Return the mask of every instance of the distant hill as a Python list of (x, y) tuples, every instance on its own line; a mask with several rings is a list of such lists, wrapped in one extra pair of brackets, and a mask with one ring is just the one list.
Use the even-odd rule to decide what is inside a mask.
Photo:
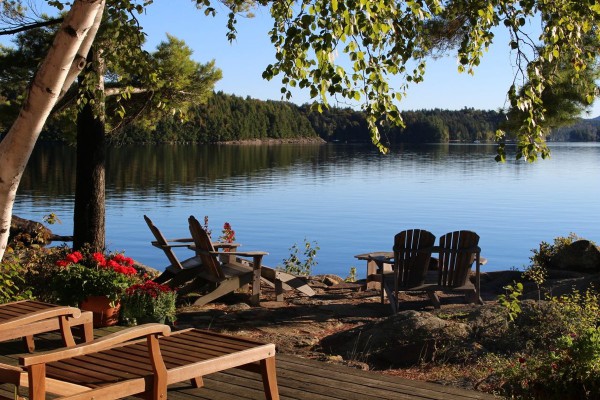
[(554, 141), (586, 142), (591, 141), (591, 142), (600, 141), (600, 116), (590, 119), (582, 119), (572, 125), (555, 129), (549, 136), (549, 140)]

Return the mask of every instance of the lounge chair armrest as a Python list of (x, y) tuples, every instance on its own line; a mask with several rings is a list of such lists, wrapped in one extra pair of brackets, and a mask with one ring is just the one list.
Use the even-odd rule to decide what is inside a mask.
[(166, 325), (155, 323), (151, 323), (130, 328), (108, 335), (93, 342), (81, 344), (67, 349), (61, 349), (20, 357), (19, 361), (22, 366), (29, 366), (37, 364), (47, 363), (84, 355), (104, 350), (110, 349), (119, 344), (132, 340), (156, 334), (166, 336), (170, 336), (170, 327)]
[(47, 319), (64, 316), (78, 318), (81, 316), (81, 312), (78, 308), (66, 306), (60, 306), (34, 312), (21, 316), (15, 317), (2, 323), (0, 326), (0, 332), (5, 329), (12, 329), (35, 322)]

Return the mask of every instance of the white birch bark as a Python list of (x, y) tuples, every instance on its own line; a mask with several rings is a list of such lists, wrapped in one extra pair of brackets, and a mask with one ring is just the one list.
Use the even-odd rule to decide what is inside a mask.
[(52, 109), (58, 99), (72, 83), (85, 64), (85, 58), (97, 31), (106, 0), (75, 0), (54, 40), (53, 44), (33, 79), (25, 102), (16, 120), (5, 137), (0, 143), (0, 261), (6, 249), (15, 197), (22, 175), (38, 137)]

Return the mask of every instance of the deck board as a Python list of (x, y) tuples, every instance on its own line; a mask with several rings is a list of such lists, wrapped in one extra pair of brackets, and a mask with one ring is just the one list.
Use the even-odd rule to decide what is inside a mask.
[[(281, 400), (440, 400), (450, 399), (457, 400), (494, 399), (492, 395), (427, 382), (411, 380), (385, 375), (378, 372), (364, 371), (343, 366), (305, 359), (289, 355), (277, 354), (277, 379)], [(169, 386), (168, 398), (174, 400), (252, 400), (265, 399), (260, 375), (240, 369), (232, 369), (204, 377), (205, 387), (197, 389), (192, 387), (190, 381)], [(23, 351), (22, 341), (0, 343), (0, 362), (16, 365), (18, 357)], [(36, 340), (36, 349), (41, 350), (55, 347), (61, 343), (51, 336)], [(0, 397), (13, 398), (14, 390), (10, 385), (0, 385)], [(94, 333), (97, 339), (120, 328), (96, 329)], [(26, 389), (21, 388), (20, 395), (26, 395)]]

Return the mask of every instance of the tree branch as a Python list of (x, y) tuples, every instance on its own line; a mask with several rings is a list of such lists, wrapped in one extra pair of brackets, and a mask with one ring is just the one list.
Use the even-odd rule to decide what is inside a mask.
[(58, 18), (45, 21), (40, 21), (19, 26), (19, 27), (11, 29), (0, 29), (0, 36), (5, 35), (12, 35), (29, 30), (44, 27), (50, 26), (62, 23), (63, 18)]

